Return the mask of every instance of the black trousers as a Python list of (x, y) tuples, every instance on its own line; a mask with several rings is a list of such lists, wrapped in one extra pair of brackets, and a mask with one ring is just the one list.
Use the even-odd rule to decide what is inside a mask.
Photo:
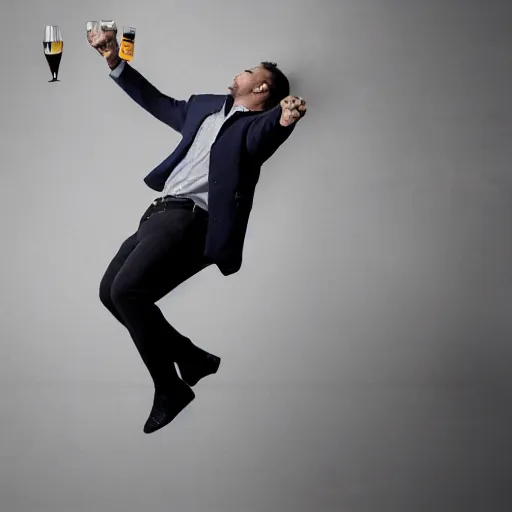
[(207, 213), (200, 209), (192, 210), (192, 201), (154, 202), (143, 215), (137, 231), (125, 240), (109, 265), (101, 281), (99, 292), (100, 300), (118, 321), (127, 328), (151, 376), (156, 387), (171, 387), (179, 379), (173, 362), (188, 361), (193, 356), (195, 347), (191, 340), (181, 334), (168, 323), (156, 303), (180, 284), (209, 265), (205, 260), (204, 253), (207, 225)]

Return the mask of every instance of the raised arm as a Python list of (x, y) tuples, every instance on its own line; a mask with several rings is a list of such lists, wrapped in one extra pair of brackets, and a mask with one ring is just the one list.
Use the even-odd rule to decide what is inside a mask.
[(246, 145), (248, 152), (262, 163), (272, 156), (281, 144), (285, 142), (295, 128), (297, 120), (304, 116), (306, 112), (306, 103), (300, 98), (290, 96), (282, 100), (280, 104), (268, 111), (254, 117), (250, 122), (246, 139)]
[(122, 61), (111, 71), (110, 76), (131, 98), (149, 113), (181, 134), (186, 116), (189, 102), (182, 100), (177, 100), (162, 93), (136, 70), (126, 62)]
[(183, 127), (187, 112), (189, 101), (177, 100), (162, 93), (137, 71), (119, 57), (119, 48), (115, 30), (104, 31), (93, 28), (87, 31), (87, 38), (90, 45), (98, 51), (105, 59), (111, 71), (110, 76), (129, 96), (148, 112), (161, 121), (182, 134)]

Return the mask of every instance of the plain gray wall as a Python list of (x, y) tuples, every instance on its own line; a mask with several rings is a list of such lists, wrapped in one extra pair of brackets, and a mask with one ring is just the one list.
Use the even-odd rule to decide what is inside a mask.
[[(2, 4), (1, 156), (0, 433), (0, 512), (135, 512), (155, 509), (173, 512), (509, 512), (512, 508), (510, 388), (512, 280), (511, 179), (512, 6), (506, 1), (373, 0), (172, 2), (10, 0)], [(141, 432), (153, 399), (151, 383), (128, 334), (101, 306), (97, 290), (105, 267), (155, 195), (141, 179), (176, 146), (180, 136), (142, 110), (108, 76), (107, 66), (85, 40), (85, 21), (104, 18), (138, 28), (133, 66), (164, 92), (181, 99), (203, 92), (226, 93), (234, 74), (263, 60), (276, 60), (293, 82), (293, 93), (306, 97), (310, 111), (291, 138), (263, 168), (248, 232), (242, 271), (226, 279), (212, 266), (159, 303), (170, 322), (200, 345), (222, 356), (221, 372), (198, 385), (196, 400), (170, 426), (148, 437)], [(65, 41), (59, 83), (52, 83), (41, 43), (45, 24), (59, 24)]]

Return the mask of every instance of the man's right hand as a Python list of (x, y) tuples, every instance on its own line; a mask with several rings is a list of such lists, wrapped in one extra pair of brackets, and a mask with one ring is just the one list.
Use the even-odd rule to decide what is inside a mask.
[(87, 32), (87, 38), (90, 45), (98, 51), (98, 53), (104, 57), (110, 69), (114, 69), (121, 61), (119, 54), (119, 46), (117, 40), (115, 31), (104, 31), (99, 28), (97, 29), (93, 29)]

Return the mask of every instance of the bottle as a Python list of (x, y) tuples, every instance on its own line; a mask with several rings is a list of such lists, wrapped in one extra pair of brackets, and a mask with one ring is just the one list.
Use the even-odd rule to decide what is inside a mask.
[(126, 61), (132, 61), (134, 53), (134, 48), (136, 29), (132, 27), (123, 27), (123, 35), (120, 46), (119, 51), (119, 57)]

